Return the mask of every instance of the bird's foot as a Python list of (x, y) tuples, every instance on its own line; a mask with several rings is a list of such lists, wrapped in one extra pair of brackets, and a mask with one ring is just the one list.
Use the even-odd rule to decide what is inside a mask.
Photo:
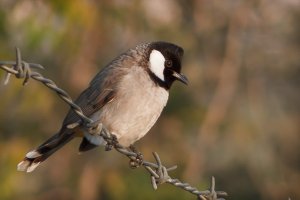
[(111, 150), (118, 145), (118, 141), (116, 136), (111, 134), (110, 138), (108, 139), (107, 137), (106, 142), (105, 151), (109, 151)]
[(133, 169), (135, 169), (139, 167), (143, 164), (144, 160), (143, 162), (143, 157), (142, 153), (141, 153), (132, 145), (130, 145), (129, 148), (134, 154), (135, 152), (135, 156), (130, 156), (129, 166)]

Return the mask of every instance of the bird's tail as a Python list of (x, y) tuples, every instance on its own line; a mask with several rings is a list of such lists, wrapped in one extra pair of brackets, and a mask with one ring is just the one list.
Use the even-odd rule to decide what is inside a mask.
[(54, 135), (42, 144), (37, 148), (27, 153), (24, 159), (19, 163), (17, 167), (18, 171), (22, 171), (31, 172), (41, 163), (67, 143), (75, 137), (75, 134), (70, 130), (69, 129), (65, 129)]

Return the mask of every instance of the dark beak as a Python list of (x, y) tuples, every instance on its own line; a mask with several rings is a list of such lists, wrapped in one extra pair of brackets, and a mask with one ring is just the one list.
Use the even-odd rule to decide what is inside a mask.
[(188, 85), (188, 80), (186, 76), (182, 74), (178, 73), (174, 71), (173, 72), (172, 74), (173, 76), (174, 77), (179, 81), (187, 85)]

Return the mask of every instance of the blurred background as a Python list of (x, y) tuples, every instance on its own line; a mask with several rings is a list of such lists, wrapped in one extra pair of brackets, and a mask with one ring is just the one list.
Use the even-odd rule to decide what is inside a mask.
[[(209, 187), (211, 176), (215, 176), (217, 189), (230, 193), (228, 199), (241, 200), (300, 199), (300, 105), (300, 36), (300, 2), (296, 0), (255, 0), (251, 1), (231, 0), (135, 0), (131, 1), (119, 0), (102, 1), (84, 0), (49, 1), (13, 0), (0, 0), (0, 60), (15, 60), (14, 46), (21, 49), (24, 61), (42, 64), (46, 69), (40, 73), (54, 81), (74, 98), (86, 87), (96, 72), (121, 53), (141, 42), (162, 40), (176, 43), (185, 49), (183, 71), (188, 77), (191, 83), (188, 87), (175, 83), (167, 106), (159, 120), (148, 135), (135, 144), (147, 160), (154, 161), (150, 152), (157, 151), (166, 166), (177, 164), (179, 168), (170, 174), (203, 190)], [(0, 199), (14, 200), (41, 199), (81, 199), (90, 200), (111, 199), (196, 199), (193, 195), (169, 185), (161, 185), (157, 191), (152, 190), (149, 176), (142, 168), (135, 170), (129, 169), (127, 158), (113, 151), (105, 152), (102, 147), (81, 155), (76, 154), (80, 140), (74, 140), (49, 159), (31, 174), (16, 171), (16, 166), (23, 158), (25, 153), (38, 145), (58, 130), (69, 107), (51, 91), (32, 79), (26, 87), (21, 86), (22, 81), (13, 78), (7, 86), (0, 85)], [(0, 77), (4, 76), (4, 72), (0, 69)]]

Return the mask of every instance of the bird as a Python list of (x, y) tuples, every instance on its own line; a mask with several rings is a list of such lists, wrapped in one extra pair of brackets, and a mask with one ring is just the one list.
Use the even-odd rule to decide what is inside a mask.
[[(88, 86), (78, 97), (75, 102), (82, 110), (84, 114), (95, 122), (102, 125), (110, 133), (115, 136), (119, 144), (124, 147), (128, 147), (143, 137), (148, 132), (158, 119), (167, 103), (171, 86), (177, 80), (187, 85), (188, 81), (187, 77), (181, 73), (181, 65), (184, 52), (183, 48), (173, 43), (161, 41), (147, 42), (139, 44), (123, 53), (117, 57), (96, 74)], [(106, 141), (98, 134), (92, 134), (82, 125), (72, 127), (72, 124), (76, 123), (81, 120), (78, 115), (70, 108), (65, 118), (59, 131), (35, 149), (28, 152), (25, 157), (17, 166), (18, 171), (32, 172), (41, 163), (67, 143), (77, 137), (81, 137), (82, 141), (79, 147), (79, 152), (84, 152), (92, 149), (98, 146), (105, 145)]]

